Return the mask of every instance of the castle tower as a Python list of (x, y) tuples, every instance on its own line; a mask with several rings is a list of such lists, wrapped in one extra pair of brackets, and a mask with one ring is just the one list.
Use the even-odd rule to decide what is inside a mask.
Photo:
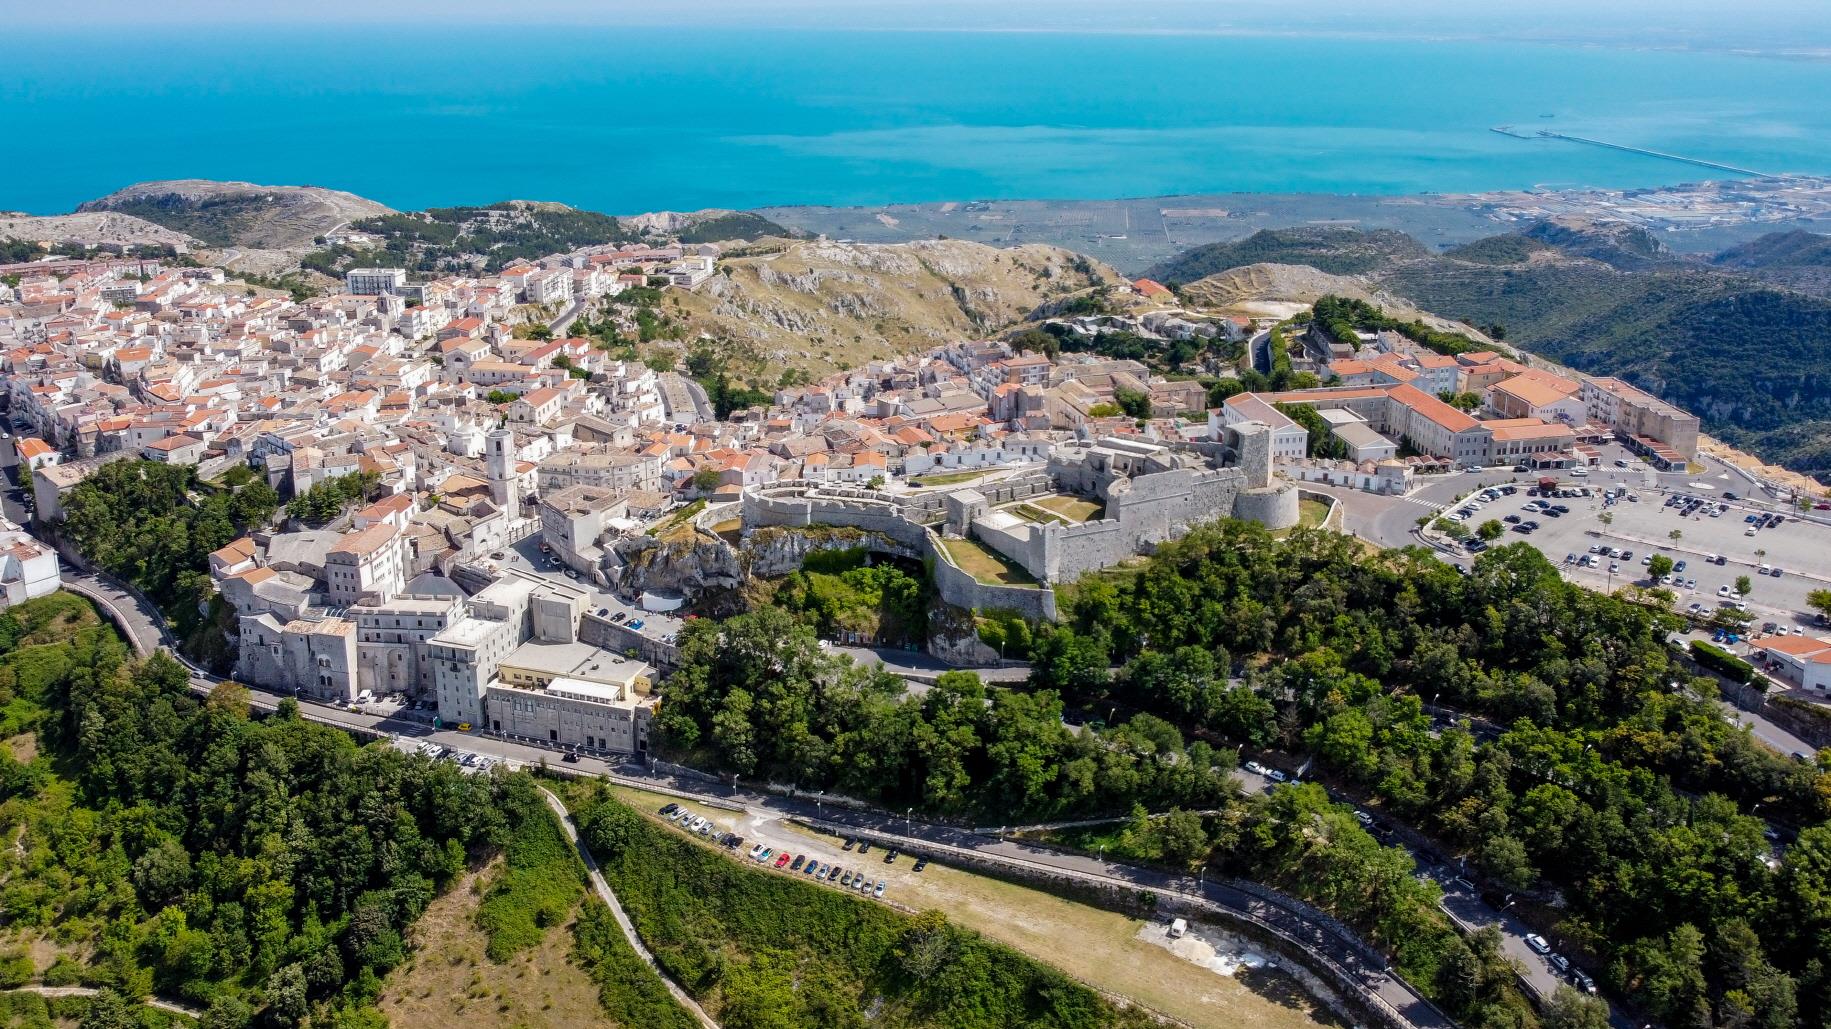
[(517, 482), (515, 476), (514, 437), (512, 431), (506, 428), (497, 428), (489, 433), (486, 439), (486, 460), (492, 499), (498, 507), (504, 510), (512, 522), (521, 516)]

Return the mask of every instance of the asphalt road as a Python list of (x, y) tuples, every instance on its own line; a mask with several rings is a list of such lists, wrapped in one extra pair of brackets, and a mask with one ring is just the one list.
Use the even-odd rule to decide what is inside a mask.
[(587, 298), (580, 298), (575, 300), (557, 317), (548, 325), (556, 338), (565, 336), (570, 326), (584, 310), (588, 303)]
[[(1363, 1002), (1386, 1007), (1418, 1029), (1453, 1029), (1454, 1024), (1388, 968), (1365, 943), (1332, 922), (1319, 922), (1273, 900), (1275, 893), (1257, 896), (1225, 884), (1058, 851), (1032, 843), (999, 838), (870, 809), (852, 809), (818, 798), (777, 796), (703, 778), (679, 776), (636, 761), (612, 763), (589, 757), (563, 763), (553, 751), (469, 732), (437, 728), (401, 712), (379, 715), (300, 700), (303, 717), (368, 736), (404, 741), (429, 740), (450, 748), (525, 766), (547, 764), (582, 775), (605, 775), (638, 787), (668, 791), (695, 799), (738, 804), (757, 814), (808, 819), (870, 832), (892, 846), (971, 852), (982, 860), (1159, 892), (1201, 902), (1280, 934), (1318, 961), (1331, 965), (1363, 991)], [(70, 571), (66, 579), (74, 588), (100, 601), (130, 635), (142, 653), (170, 645), (157, 612), (136, 597), (98, 577)], [(272, 711), (284, 698), (281, 694), (250, 688), (255, 707)], [(220, 679), (192, 667), (192, 686), (208, 693)]]

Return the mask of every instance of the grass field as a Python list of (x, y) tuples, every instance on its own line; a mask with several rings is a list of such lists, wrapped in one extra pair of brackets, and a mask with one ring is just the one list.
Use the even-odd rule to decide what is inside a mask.
[(1057, 495), (1037, 499), (1033, 503), (1037, 506), (1054, 513), (1074, 522), (1083, 522), (1099, 518), (1104, 513), (1104, 504), (1098, 501), (1072, 496)]
[(1027, 503), (1022, 503), (1009, 508), (1002, 509), (1033, 523), (1042, 524), (1071, 524), (1068, 519), (1054, 512), (1039, 508)]
[(412, 958), (387, 976), (378, 1005), (395, 1029), (446, 1029), (458, 1021), (468, 1029), (507, 1029), (514, 1026), (538, 1029), (607, 1024), (595, 983), (569, 959), (574, 939), (570, 921), (548, 928), (538, 944), (499, 964), (487, 958), (488, 937), (476, 925), (481, 885), (501, 869), (498, 861), (482, 871), (468, 874), (429, 906), (412, 930)]
[(1322, 525), (1330, 513), (1330, 505), (1320, 501), (1308, 499), (1299, 499), (1299, 525), (1307, 527), (1317, 527)]
[(980, 469), (921, 475), (914, 478), (914, 482), (925, 488), (957, 484), (978, 479), (986, 475), (991, 470), (985, 469)]
[(999, 555), (976, 542), (967, 539), (949, 538), (942, 541), (948, 554), (957, 565), (980, 582), (991, 585), (1036, 586), (1035, 580), (1021, 568), (1009, 563)]
[[(838, 839), (783, 822), (760, 823), (741, 814), (687, 802), (683, 805), (754, 842), (764, 842), (849, 867), (864, 867), (890, 882), (886, 899), (910, 910), (938, 910), (952, 920), (1057, 968), (1101, 990), (1118, 995), (1202, 1029), (1235, 1029), (1244, 1025), (1272, 1029), (1310, 1029), (1341, 1024), (1283, 973), (1267, 970), (1229, 978), (1200, 967), (1140, 938), (1145, 921), (1060, 898), (1049, 893), (935, 863), (916, 874), (908, 858), (891, 865), (882, 864), (877, 851), (863, 859), (842, 850)], [(613, 795), (650, 817), (673, 798), (632, 788), (612, 786)]]

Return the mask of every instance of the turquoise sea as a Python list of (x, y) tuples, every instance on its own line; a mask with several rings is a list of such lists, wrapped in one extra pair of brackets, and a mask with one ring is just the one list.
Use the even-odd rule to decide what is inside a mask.
[(1376, 193), (1459, 192), (1549, 184), (1652, 185), (1711, 177), (1686, 165), (1562, 142), (1508, 139), (1487, 130), (1497, 124), (1560, 130), (1767, 171), (1831, 174), (1831, 62), (1530, 44), (1409, 42), (1264, 36), (697, 30), (413, 25), (323, 29), (0, 31), (0, 208), (53, 214), (137, 180), (192, 177), (340, 187), (400, 208), (529, 197), (616, 212), (789, 204), (863, 204), (973, 198), (1092, 198), (1231, 191)]

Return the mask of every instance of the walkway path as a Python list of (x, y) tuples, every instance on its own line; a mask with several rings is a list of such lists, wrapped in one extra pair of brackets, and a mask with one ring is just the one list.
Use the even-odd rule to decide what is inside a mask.
[(690, 995), (664, 972), (645, 945), (602, 874), (594, 857), (580, 835), (569, 811), (555, 795), (541, 786), (540, 792), (559, 820), (567, 836), (575, 846), (586, 868), (595, 891), (611, 912), (630, 946), (660, 977), (675, 1000), (692, 1014), (707, 1029), (719, 1029), (718, 1023), (705, 1012)]
[[(24, 984), (0, 992), (19, 992), (32, 993), (47, 997), (68, 997), (72, 996), (93, 997), (103, 992), (100, 988), (77, 986), (50, 986), (38, 984)], [(129, 998), (147, 1006), (196, 1019), (202, 1019), (206, 1011), (155, 996), (139, 998)]]

